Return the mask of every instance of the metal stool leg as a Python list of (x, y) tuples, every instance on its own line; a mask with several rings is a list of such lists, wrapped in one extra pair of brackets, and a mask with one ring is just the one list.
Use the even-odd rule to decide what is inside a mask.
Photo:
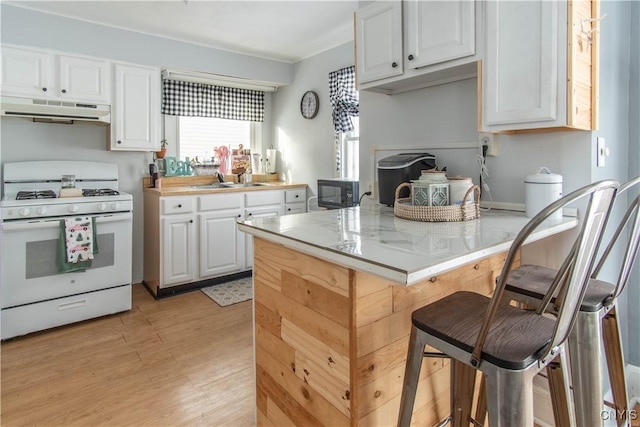
[(423, 354), (426, 343), (424, 339), (424, 334), (412, 325), (410, 337), (402, 391), (400, 405), (398, 420), (398, 426), (405, 427), (410, 425), (414, 404), (423, 358)]
[(534, 369), (522, 371), (512, 371), (500, 369), (485, 372), (486, 387), (488, 405), (489, 425), (495, 427), (533, 426), (534, 419), (533, 406), (533, 378), (536, 373)]
[(623, 359), (619, 330), (615, 306), (602, 318), (602, 332), (604, 343), (605, 352), (613, 398), (613, 402), (616, 413), (616, 419), (618, 426), (624, 425), (629, 423), (629, 411)]
[(577, 425), (598, 427), (603, 425), (603, 419), (601, 413), (603, 406), (602, 378), (601, 369), (602, 365), (600, 347), (601, 339), (600, 316), (599, 312), (579, 312), (574, 326), (568, 338), (568, 344), (570, 360)]

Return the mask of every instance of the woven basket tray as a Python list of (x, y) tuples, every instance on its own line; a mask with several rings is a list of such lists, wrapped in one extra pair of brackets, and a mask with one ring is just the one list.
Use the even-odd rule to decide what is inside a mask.
[[(395, 216), (405, 219), (416, 221), (431, 222), (450, 222), (472, 220), (478, 218), (480, 210), (479, 205), (480, 192), (479, 186), (475, 185), (470, 188), (462, 199), (466, 201), (471, 192), (475, 192), (473, 203), (464, 203), (460, 205), (438, 206), (415, 206), (412, 202), (412, 191), (410, 183), (402, 183), (397, 188), (395, 192), (394, 212)], [(399, 198), (400, 191), (405, 187), (409, 188), (410, 194), (408, 198)]]

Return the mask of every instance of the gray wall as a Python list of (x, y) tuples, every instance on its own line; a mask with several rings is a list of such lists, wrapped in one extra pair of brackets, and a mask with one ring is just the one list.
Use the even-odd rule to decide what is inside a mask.
[[(292, 79), (293, 65), (204, 47), (46, 14), (0, 3), (1, 27), (0, 37), (3, 43), (51, 49), (151, 66), (177, 68), (228, 75), (281, 84), (290, 84)], [(148, 171), (148, 164), (152, 158), (152, 153), (107, 151), (107, 128), (88, 124), (61, 125), (33, 123), (25, 119), (3, 117), (0, 121), (0, 158), (3, 163), (30, 160), (68, 159), (112, 162), (118, 164), (121, 190), (131, 193), (134, 201), (133, 236), (133, 280), (136, 284), (143, 279), (143, 223), (142, 178)], [(271, 121), (264, 124), (265, 135), (269, 136)]]
[[(315, 194), (316, 178), (331, 178), (335, 175), (333, 170), (334, 162), (334, 130), (331, 106), (329, 102), (328, 74), (338, 69), (353, 65), (354, 59), (353, 43), (347, 43), (305, 60), (295, 63), (293, 69), (293, 83), (289, 86), (281, 88), (274, 96), (272, 113), (273, 127), (271, 139), (278, 150), (278, 171), (282, 173), (284, 178), (292, 181), (308, 183)], [(304, 119), (300, 112), (300, 101), (303, 94), (310, 89), (318, 93), (320, 106), (318, 114), (314, 119)]]

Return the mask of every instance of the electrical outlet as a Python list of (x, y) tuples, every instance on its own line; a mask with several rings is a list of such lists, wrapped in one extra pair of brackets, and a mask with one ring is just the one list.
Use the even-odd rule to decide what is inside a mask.
[(597, 167), (605, 167), (605, 161), (609, 154), (609, 148), (607, 147), (606, 146), (604, 137), (597, 137)]
[(479, 133), (478, 135), (479, 141), (479, 145), (482, 150), (483, 145), (487, 145), (487, 149), (486, 156), (497, 156), (498, 152), (497, 145), (497, 135), (490, 133)]
[(367, 192), (368, 192), (372, 193), (368, 196), (370, 199), (375, 199), (374, 187), (372, 183), (371, 182), (367, 182)]

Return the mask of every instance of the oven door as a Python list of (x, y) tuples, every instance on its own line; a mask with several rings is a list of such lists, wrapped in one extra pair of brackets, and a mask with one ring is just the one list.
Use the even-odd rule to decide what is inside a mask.
[(0, 290), (0, 301), (3, 309), (112, 287), (131, 284), (132, 271), (132, 212), (95, 215), (98, 248), (99, 252), (95, 254), (91, 267), (79, 272), (59, 272), (57, 260), (61, 217), (32, 220), (9, 221), (2, 224), (2, 286)]

